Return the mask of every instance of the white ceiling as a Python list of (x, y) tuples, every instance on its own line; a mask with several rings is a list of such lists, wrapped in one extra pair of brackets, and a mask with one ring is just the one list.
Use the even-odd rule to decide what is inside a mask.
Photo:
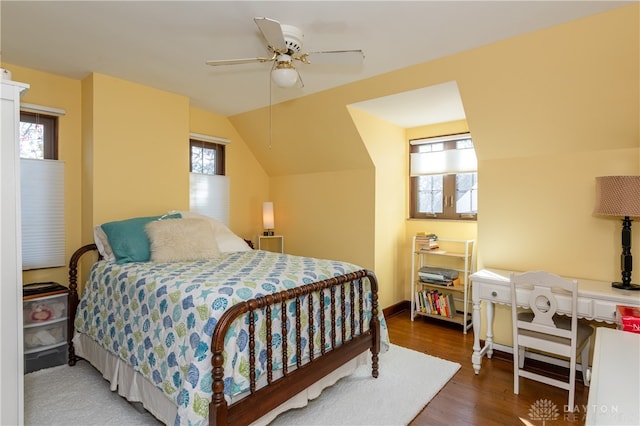
[[(193, 106), (228, 116), (268, 105), (271, 98), (276, 102), (306, 95), (553, 25), (634, 3), (613, 1), (310, 1), (45, 1), (0, 1), (1, 26), (1, 61), (78, 79), (96, 72), (176, 93), (189, 97)], [(265, 56), (267, 52), (253, 18), (263, 16), (300, 27), (305, 34), (303, 51), (362, 49), (366, 55), (362, 67), (297, 64), (305, 84), (303, 88), (283, 89), (270, 86), (269, 74), (270, 64), (250, 64), (222, 67), (210, 67), (204, 64), (207, 59), (229, 59)], [(447, 109), (429, 102), (438, 99), (453, 106), (452, 116), (461, 113), (459, 99), (452, 102), (443, 93), (458, 93), (446, 84), (423, 93), (405, 93), (406, 99), (391, 97), (358, 106), (400, 125), (411, 127), (441, 120), (433, 115)], [(391, 108), (383, 106), (393, 101)]]

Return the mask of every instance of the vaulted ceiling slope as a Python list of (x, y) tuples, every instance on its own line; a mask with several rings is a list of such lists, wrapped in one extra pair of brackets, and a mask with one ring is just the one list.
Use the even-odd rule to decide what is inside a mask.
[[(528, 32), (626, 5), (635, 2), (601, 1), (288, 1), (281, 2), (259, 1), (1, 1), (1, 61), (82, 80), (93, 71), (187, 96), (194, 106), (227, 116), (253, 110), (268, 104), (299, 97), (424, 62)], [(365, 56), (362, 66), (299, 65), (305, 87), (290, 89), (271, 88), (269, 78), (270, 64), (247, 64), (240, 66), (208, 67), (205, 60), (264, 56), (267, 52), (253, 17), (268, 17), (303, 29), (305, 51), (363, 49)]]

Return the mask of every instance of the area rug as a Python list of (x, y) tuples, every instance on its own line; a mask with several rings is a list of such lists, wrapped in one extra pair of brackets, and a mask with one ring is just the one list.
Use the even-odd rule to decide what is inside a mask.
[[(370, 366), (361, 366), (350, 376), (342, 379), (322, 393), (320, 397), (310, 402), (307, 407), (290, 411), (278, 416), (271, 424), (275, 426), (291, 425), (407, 425), (454, 375), (461, 368), (458, 364), (394, 345), (380, 357), (380, 376), (376, 379), (372, 378)], [(61, 366), (39, 371), (25, 375), (25, 425), (159, 425), (153, 416), (131, 404), (109, 389), (109, 385), (95, 369), (85, 362), (79, 362), (75, 367)]]

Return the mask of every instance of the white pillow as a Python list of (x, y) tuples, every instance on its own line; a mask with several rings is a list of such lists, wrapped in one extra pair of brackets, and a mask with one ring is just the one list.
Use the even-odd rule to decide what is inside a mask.
[(205, 220), (209, 223), (214, 233), (218, 248), (221, 253), (244, 251), (251, 251), (252, 249), (248, 245), (245, 240), (233, 233), (226, 225), (212, 217), (193, 212), (172, 210), (169, 214), (181, 214), (182, 218), (200, 219)]
[(203, 260), (214, 258), (220, 255), (214, 233), (207, 221), (200, 219), (175, 219), (171, 220), (155, 221), (145, 224), (145, 230), (150, 242), (151, 262), (173, 262)]
[(97, 247), (100, 254), (104, 260), (115, 262), (116, 260), (115, 256), (109, 243), (108, 238), (101, 225), (94, 226), (94, 241)]

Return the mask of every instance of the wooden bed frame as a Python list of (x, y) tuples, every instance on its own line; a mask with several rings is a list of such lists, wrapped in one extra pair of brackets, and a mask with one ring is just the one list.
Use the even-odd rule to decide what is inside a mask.
[[(209, 409), (209, 425), (246, 425), (258, 419), (365, 351), (370, 350), (372, 357), (372, 376), (378, 378), (378, 356), (380, 349), (380, 324), (378, 316), (378, 289), (377, 280), (373, 271), (363, 270), (246, 301), (233, 306), (224, 313), (216, 325), (211, 343), (213, 373), (212, 399)], [(296, 312), (295, 326), (297, 339), (295, 351), (298, 361), (295, 369), (289, 371), (285, 365), (282, 377), (273, 380), (272, 361), (273, 353), (271, 335), (267, 335), (267, 385), (257, 389), (255, 373), (256, 366), (255, 345), (255, 315), (249, 315), (250, 381), (250, 394), (235, 403), (227, 404), (224, 395), (224, 340), (228, 329), (238, 317), (264, 309), (267, 330), (271, 330), (271, 309), (280, 304), (283, 308), (283, 327), (286, 327), (286, 315), (285, 302), (294, 300)], [(330, 301), (331, 342), (325, 342), (325, 329), (324, 298), (319, 298), (322, 309), (320, 327), (322, 347), (320, 356), (302, 360), (300, 312), (300, 296), (320, 291), (329, 289)], [(97, 251), (96, 244), (89, 244), (80, 248), (72, 255), (69, 265), (69, 366), (75, 365), (77, 358), (72, 341), (74, 333), (74, 321), (79, 300), (78, 291), (78, 262), (85, 253)], [(345, 300), (346, 288), (350, 288), (351, 306), (355, 306), (355, 297), (359, 298), (360, 311), (351, 316), (351, 335), (345, 335), (345, 327), (340, 328), (340, 344), (336, 344), (338, 318), (346, 318), (345, 305), (340, 303), (341, 309), (336, 310), (336, 292), (340, 293), (340, 300)], [(363, 285), (357, 286), (358, 292), (354, 283), (370, 280), (372, 316), (368, 331), (363, 331), (364, 302)], [(309, 337), (309, 353), (314, 354), (313, 339), (314, 318), (310, 314), (308, 329)], [(282, 355), (287, 353), (286, 338), (282, 345)], [(359, 330), (355, 326), (355, 314), (359, 317)]]

